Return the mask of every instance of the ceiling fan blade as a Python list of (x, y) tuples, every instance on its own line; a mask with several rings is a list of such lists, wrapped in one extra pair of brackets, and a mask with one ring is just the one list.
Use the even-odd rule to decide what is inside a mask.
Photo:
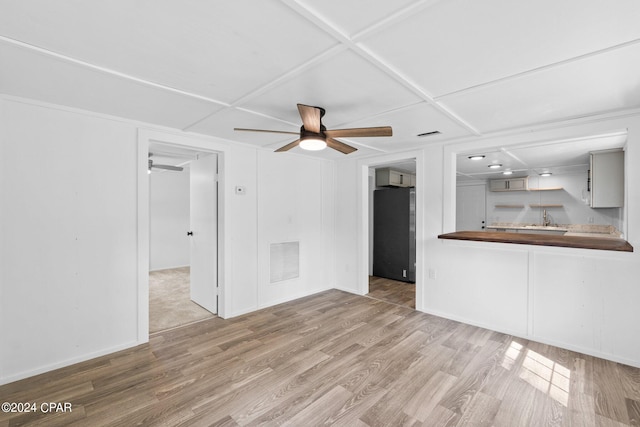
[(299, 132), (284, 131), (272, 130), (257, 129), (239, 128), (234, 128), (235, 131), (241, 131), (258, 132), (273, 133), (288, 134), (299, 135)]
[(326, 140), (327, 146), (340, 152), (346, 154), (353, 153), (351, 152), (357, 151), (357, 148), (351, 146), (334, 139), (330, 137), (327, 137)]
[(296, 140), (282, 147), (281, 147), (274, 151), (277, 152), (284, 152), (289, 150), (295, 147), (299, 144), (301, 140), (299, 139)]
[(185, 168), (181, 167), (168, 165), (157, 164), (153, 164), (152, 163), (151, 168), (163, 169), (166, 170), (177, 171), (181, 171)]
[(377, 137), (392, 136), (392, 130), (391, 126), (384, 126), (380, 127), (356, 128), (347, 129), (324, 130), (325, 136), (332, 137)]
[(297, 104), (298, 109), (303, 123), (304, 129), (310, 132), (319, 133), (321, 129), (321, 109), (317, 107), (308, 106), (303, 104)]

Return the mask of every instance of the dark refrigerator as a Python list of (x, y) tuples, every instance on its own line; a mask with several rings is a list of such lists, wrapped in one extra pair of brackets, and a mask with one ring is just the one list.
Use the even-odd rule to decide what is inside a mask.
[(373, 260), (373, 276), (414, 283), (415, 277), (416, 244), (415, 237), (415, 188), (389, 188), (374, 191), (374, 203)]

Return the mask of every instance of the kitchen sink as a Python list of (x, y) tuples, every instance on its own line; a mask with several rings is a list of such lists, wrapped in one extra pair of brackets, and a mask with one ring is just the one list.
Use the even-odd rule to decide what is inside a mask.
[(538, 228), (539, 229), (531, 228), (527, 228), (525, 229), (519, 229), (517, 233), (539, 234), (554, 235), (564, 235), (567, 231), (567, 230), (548, 228), (544, 229)]
[(527, 225), (519, 228), (517, 232), (522, 233), (536, 234), (559, 235), (564, 235), (569, 229), (555, 226), (545, 226), (533, 224), (531, 225)]

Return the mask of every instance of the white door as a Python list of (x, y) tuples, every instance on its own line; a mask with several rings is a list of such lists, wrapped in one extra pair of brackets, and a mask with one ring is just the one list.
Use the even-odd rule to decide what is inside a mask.
[(456, 231), (477, 231), (484, 230), (486, 217), (486, 187), (484, 183), (477, 185), (469, 185), (457, 186), (456, 191)]
[(190, 222), (191, 226), (190, 249), (190, 277), (191, 283), (190, 288), (191, 300), (213, 313), (217, 313), (217, 183), (216, 179), (217, 173), (217, 155), (211, 154), (200, 158), (190, 163)]

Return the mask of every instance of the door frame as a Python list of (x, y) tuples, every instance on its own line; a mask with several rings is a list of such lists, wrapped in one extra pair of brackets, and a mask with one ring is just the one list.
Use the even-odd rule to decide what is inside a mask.
[(423, 311), (423, 287), (425, 282), (423, 276), (423, 251), (424, 234), (425, 204), (423, 198), (424, 187), (423, 180), (425, 175), (423, 151), (411, 151), (407, 152), (357, 160), (358, 180), (357, 184), (358, 206), (357, 216), (360, 220), (358, 230), (357, 287), (359, 294), (364, 295), (369, 292), (369, 247), (370, 243), (369, 232), (369, 168), (404, 160), (415, 159), (416, 165), (416, 275), (415, 283), (416, 287), (416, 310)]
[(138, 164), (137, 173), (137, 283), (137, 343), (147, 343), (149, 339), (149, 264), (150, 256), (149, 233), (150, 215), (149, 202), (150, 198), (149, 189), (148, 158), (149, 141), (218, 154), (218, 159), (218, 248), (217, 252), (218, 308), (218, 316), (225, 318), (225, 271), (224, 267), (225, 229), (224, 225), (225, 197), (224, 189), (225, 151), (226, 147), (224, 143), (204, 137), (187, 136), (166, 132), (155, 131), (147, 129), (138, 129), (137, 148), (137, 160)]

